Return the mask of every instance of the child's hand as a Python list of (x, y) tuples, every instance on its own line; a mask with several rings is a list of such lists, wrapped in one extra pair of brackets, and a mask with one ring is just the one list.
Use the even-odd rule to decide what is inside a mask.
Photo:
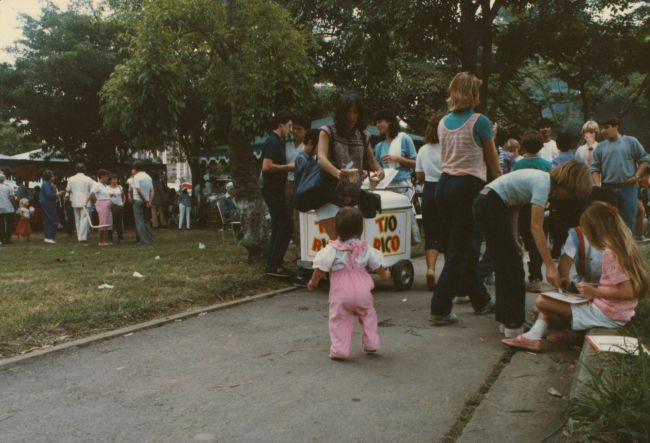
[(597, 287), (596, 287), (590, 283), (580, 282), (576, 284), (576, 287), (581, 295), (586, 298), (592, 298), (596, 295), (597, 291)]
[(318, 285), (319, 284), (312, 279), (309, 280), (307, 287), (309, 291), (313, 291)]
[(392, 276), (391, 272), (390, 270), (386, 270), (385, 274), (384, 275), (384, 279), (386, 280), (390, 280)]

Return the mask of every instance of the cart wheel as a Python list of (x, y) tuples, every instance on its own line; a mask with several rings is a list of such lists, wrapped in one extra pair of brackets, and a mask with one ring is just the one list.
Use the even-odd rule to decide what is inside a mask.
[(392, 275), (395, 287), (398, 291), (407, 290), (411, 288), (413, 284), (414, 280), (414, 269), (412, 263), (408, 260), (401, 260), (395, 264), (392, 268)]

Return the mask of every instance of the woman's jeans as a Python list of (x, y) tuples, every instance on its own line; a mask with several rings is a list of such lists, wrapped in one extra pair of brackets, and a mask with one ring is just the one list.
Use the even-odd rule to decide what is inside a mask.
[(109, 231), (109, 239), (113, 241), (113, 232), (116, 232), (118, 241), (123, 241), (123, 234), (124, 224), (123, 207), (116, 205), (112, 205), (111, 209), (113, 221), (113, 226), (111, 231)]
[(509, 213), (508, 209), (496, 192), (490, 190), (487, 194), (482, 193), (476, 198), (473, 209), (475, 219), (484, 233), (495, 271), (496, 287), (496, 320), (511, 328), (519, 328), (525, 321), (525, 275), (522, 257), (513, 237)]
[(190, 230), (191, 209), (193, 208), (190, 206), (186, 206), (182, 204), (179, 204), (179, 221), (178, 228), (182, 230), (183, 224), (184, 217), (186, 221), (186, 228)]
[(478, 251), (473, 246), (472, 240), (474, 229), (474, 222), (472, 212), (473, 201), (485, 184), (482, 180), (473, 176), (451, 176), (443, 173), (438, 183), (436, 191), (436, 202), (442, 216), (445, 229), (442, 235), (446, 243), (444, 267), (439, 279), (431, 301), (431, 315), (444, 316), (450, 314), (454, 297), (458, 295), (468, 295), (475, 311), (480, 311), (492, 300), (480, 280), (478, 268)]

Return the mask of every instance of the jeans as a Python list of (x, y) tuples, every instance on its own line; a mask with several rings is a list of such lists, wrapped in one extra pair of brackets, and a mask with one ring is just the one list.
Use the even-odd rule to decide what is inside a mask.
[(14, 230), (14, 223), (15, 215), (13, 211), (9, 213), (4, 213), (0, 214), (0, 243), (10, 243)]
[(293, 231), (292, 215), (287, 206), (284, 191), (284, 189), (275, 189), (266, 187), (262, 189), (262, 194), (269, 211), (271, 218), (271, 237), (268, 251), (267, 262), (267, 269), (272, 270), (276, 269), (282, 265), (284, 256), (287, 250)]
[(142, 244), (151, 244), (154, 240), (153, 231), (151, 227), (145, 220), (147, 220), (146, 214), (147, 214), (146, 208), (143, 202), (139, 200), (134, 200), (133, 205), (133, 212), (136, 230), (139, 242)]
[(519, 218), (519, 232), (522, 238), (526, 251), (528, 251), (529, 259), (528, 269), (529, 271), (529, 281), (542, 280), (542, 273), (541, 269), (542, 265), (542, 259), (533, 238), (531, 230), (531, 212), (532, 208), (530, 204), (524, 206), (520, 209)]
[(636, 219), (638, 208), (637, 204), (638, 194), (638, 185), (629, 185), (618, 187), (611, 186), (604, 184), (601, 186), (605, 189), (609, 189), (617, 194), (619, 202), (620, 215), (627, 226), (628, 226), (633, 233), (636, 226)]
[(123, 207), (118, 206), (114, 204), (111, 208), (113, 223), (113, 227), (111, 231), (109, 231), (109, 239), (112, 240), (113, 238), (113, 232), (117, 232), (117, 237), (118, 241), (123, 240), (123, 231), (124, 225), (123, 218), (124, 220), (123, 213)]
[(446, 240), (445, 263), (431, 301), (431, 314), (441, 316), (450, 314), (454, 296), (465, 294), (469, 296), (475, 311), (483, 309), (490, 301), (490, 297), (480, 280), (478, 269), (478, 253), (473, 245), (474, 222), (472, 214), (472, 206), (474, 199), (485, 184), (482, 180), (472, 176), (451, 176), (443, 173), (437, 186), (436, 195), (436, 202), (443, 220), (445, 228), (443, 235)]
[(183, 221), (185, 218), (186, 222), (186, 229), (190, 229), (191, 210), (192, 208), (191, 206), (187, 206), (179, 203), (179, 212), (178, 229), (182, 229), (183, 225)]
[(482, 282), (494, 272), (493, 264), (486, 244), (485, 250), (482, 257), (480, 253), (481, 246), (484, 236), (478, 224), (475, 224), (474, 232), (473, 237), (473, 246), (475, 249), (477, 256), (480, 257), (479, 264), (478, 263), (479, 275)]
[(54, 240), (56, 235), (56, 231), (58, 226), (58, 215), (56, 203), (47, 203), (45, 204), (41, 204), (41, 209), (43, 213), (44, 238)]
[(484, 234), (495, 270), (496, 288), (496, 320), (507, 327), (516, 328), (521, 326), (525, 319), (525, 296), (526, 292), (523, 262), (512, 234), (512, 230), (508, 208), (493, 190), (485, 194), (480, 194), (476, 199), (474, 205), (474, 215)]

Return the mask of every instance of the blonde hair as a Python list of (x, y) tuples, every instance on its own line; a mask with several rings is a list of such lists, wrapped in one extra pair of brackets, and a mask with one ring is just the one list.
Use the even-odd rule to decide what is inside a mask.
[(582, 134), (589, 132), (596, 134), (600, 133), (599, 132), (599, 127), (598, 123), (592, 120), (589, 120), (583, 124), (581, 131)]
[(559, 187), (566, 189), (572, 197), (579, 198), (585, 198), (590, 195), (592, 188), (589, 172), (589, 168), (582, 162), (577, 160), (573, 160), (561, 164), (551, 170), (550, 174), (551, 180), (551, 189)]
[(581, 228), (592, 245), (601, 249), (608, 248), (613, 252), (622, 271), (630, 278), (633, 289), (634, 297), (638, 299), (645, 297), (650, 289), (650, 281), (647, 266), (635, 241), (629, 229), (620, 216), (618, 209), (608, 203), (600, 202), (593, 202), (583, 213), (580, 219)]
[(19, 201), (20, 208), (21, 207), (28, 207), (29, 205), (29, 199), (25, 198), (21, 198)]
[[(511, 152), (514, 150), (515, 152), (519, 153), (519, 152), (521, 148), (520, 144), (517, 139), (511, 138), (509, 139), (508, 139), (504, 145), (505, 149)], [(510, 148), (515, 148), (513, 149)]]
[(454, 76), (450, 83), (448, 90), (449, 94), (447, 101), (448, 107), (450, 111), (455, 111), (468, 108), (477, 107), (480, 103), (480, 88), (482, 81), (475, 75), (469, 72), (460, 72)]

